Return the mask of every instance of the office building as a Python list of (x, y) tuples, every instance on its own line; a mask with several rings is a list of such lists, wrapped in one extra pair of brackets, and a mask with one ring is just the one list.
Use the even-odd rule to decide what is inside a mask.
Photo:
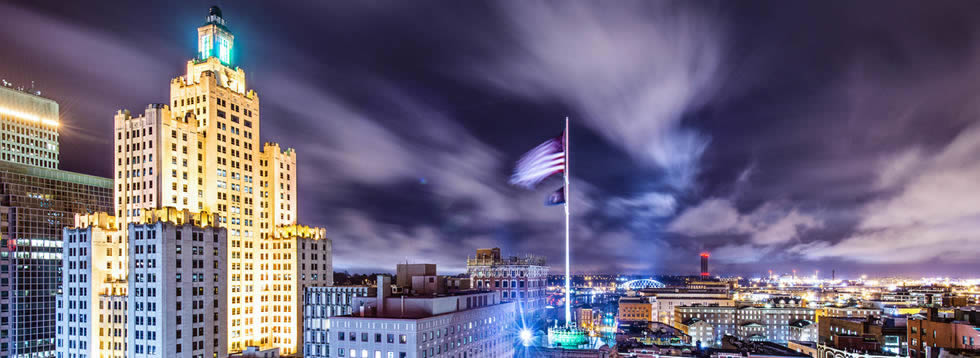
[(879, 316), (883, 313), (881, 309), (873, 307), (845, 307), (829, 306), (819, 308), (816, 312), (818, 321), (823, 317), (839, 317), (862, 318), (866, 318), (870, 316)]
[(692, 280), (690, 279), (686, 281), (685, 287), (691, 289), (704, 289), (724, 291), (732, 291), (739, 288), (737, 279), (725, 278), (713, 279), (709, 277), (705, 278), (698, 277), (698, 279)]
[[(262, 303), (258, 318), (262, 325), (259, 329), (262, 335), (268, 337), (268, 342), (261, 348), (270, 345), (280, 348), (280, 352), (285, 355), (302, 352), (303, 343), (304, 291), (308, 287), (333, 285), (332, 256), (331, 241), (326, 238), (324, 229), (297, 225), (277, 226), (270, 237), (260, 240), (258, 254), (260, 261), (258, 265), (257, 281)], [(242, 295), (233, 302), (246, 299), (249, 295)]]
[(957, 303), (964, 303), (963, 299), (951, 295), (949, 287), (942, 287), (922, 286), (924, 287), (902, 288), (889, 292), (885, 292), (881, 294), (881, 301), (890, 304), (905, 304), (915, 306), (948, 306)]
[(587, 331), (594, 329), (596, 325), (594, 315), (595, 313), (592, 308), (588, 307), (578, 307), (575, 311), (575, 320), (577, 324), (579, 329)]
[(130, 223), (128, 227), (129, 247), (129, 263), (128, 270), (129, 294), (127, 316), (129, 331), (127, 357), (135, 358), (150, 357), (223, 357), (228, 349), (228, 339), (221, 328), (227, 320), (227, 236), (227, 232), (220, 224), (217, 215), (205, 212), (198, 214), (166, 208), (147, 212), (142, 223)]
[[(702, 344), (706, 346), (719, 346), (722, 342), (722, 338), (727, 335), (734, 336), (745, 341), (763, 341), (781, 343), (785, 343), (793, 338), (790, 331), (793, 323), (802, 320), (815, 322), (815, 309), (795, 306), (745, 306), (741, 307), (727, 306), (682, 306), (675, 308), (674, 326), (691, 335), (692, 339), (701, 338)], [(710, 330), (714, 338), (710, 339), (702, 333), (692, 332), (691, 327), (706, 327), (710, 325)], [(702, 332), (709, 328), (695, 328)]]
[(727, 290), (707, 288), (649, 288), (639, 291), (639, 296), (647, 298), (652, 305), (652, 313), (654, 321), (674, 326), (675, 312), (675, 307), (690, 306), (717, 306), (730, 307), (736, 304)]
[(165, 208), (144, 212), (140, 222), (127, 223), (106, 213), (77, 215), (75, 226), (64, 229), (64, 246), (63, 293), (58, 296), (58, 311), (57, 344), (59, 358), (82, 357), (224, 357), (227, 351), (227, 338), (222, 335), (220, 328), (227, 316), (226, 299), (226, 230), (219, 227), (216, 215)]
[(324, 358), (329, 356), (329, 317), (353, 314), (353, 300), (357, 297), (364, 297), (375, 296), (377, 291), (376, 287), (364, 286), (319, 286), (315, 287), (307, 287), (305, 290), (303, 328), (305, 346), (303, 350), (306, 358)]
[(138, 222), (144, 211), (165, 207), (217, 213), (227, 233), (226, 265), (228, 278), (226, 284), (228, 315), (224, 326), (229, 352), (238, 352), (254, 345), (260, 351), (277, 346), (283, 355), (302, 354), (302, 302), (304, 287), (332, 285), (332, 248), (322, 229), (297, 225), (297, 153), (273, 143), (260, 143), (260, 104), (258, 94), (247, 87), (245, 71), (236, 65), (235, 38), (219, 8), (211, 7), (204, 24), (197, 29), (197, 53), (186, 64), (186, 73), (171, 80), (169, 101), (164, 104), (150, 104), (140, 115), (121, 110), (114, 116), (114, 192), (115, 214), (124, 222)]
[(625, 297), (620, 297), (618, 305), (618, 314), (617, 318), (620, 324), (629, 323), (643, 323), (655, 321), (653, 311), (654, 304), (651, 303), (651, 298), (645, 297), (637, 297), (623, 296)]
[(0, 357), (22, 357), (53, 356), (55, 350), (56, 296), (61, 286), (62, 244), (62, 228), (73, 225), (75, 214), (93, 211), (110, 211), (112, 207), (112, 183), (110, 179), (46, 168), (0, 161)]
[(490, 357), (508, 357), (514, 354), (514, 341), (515, 302), (504, 302), (496, 292), (477, 291), (440, 295), (412, 296), (408, 295), (392, 296), (390, 289), (390, 278), (380, 275), (378, 289), (375, 297), (358, 297), (354, 299), (354, 314), (330, 318), (329, 356), (367, 358), (377, 357), (390, 358), (466, 357), (471, 358)]
[(479, 289), (487, 289), (497, 293), (504, 302), (517, 302), (519, 311), (525, 314), (533, 314), (539, 312), (546, 306), (546, 282), (549, 269), (543, 257), (530, 255), (520, 257), (514, 256), (505, 258), (501, 256), (500, 248), (478, 249), (475, 257), (467, 259), (467, 273), (470, 277), (472, 287)]
[(59, 161), (59, 106), (57, 102), (40, 96), (40, 92), (16, 87), (4, 80), (0, 88), (0, 202), (0, 356), (20, 357), (51, 356), (54, 351), (55, 327), (55, 295), (60, 286), (61, 248), (61, 228), (72, 224), (74, 213), (111, 210), (111, 181), (107, 179), (57, 170)]
[(58, 139), (59, 117), (59, 106), (57, 102), (40, 96), (40, 93), (16, 89), (10, 84), (5, 81), (0, 88), (0, 160), (7, 162), (27, 165), (57, 170), (59, 161), (59, 143)]

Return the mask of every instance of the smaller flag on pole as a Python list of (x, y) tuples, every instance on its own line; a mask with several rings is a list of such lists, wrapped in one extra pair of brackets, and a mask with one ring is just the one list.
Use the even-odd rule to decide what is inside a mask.
[(547, 197), (545, 205), (550, 206), (565, 204), (565, 190), (564, 186), (559, 188)]

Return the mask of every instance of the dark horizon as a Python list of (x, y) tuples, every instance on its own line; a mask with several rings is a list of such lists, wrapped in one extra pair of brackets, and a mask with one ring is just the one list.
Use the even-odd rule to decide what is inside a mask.
[[(236, 39), (237, 61), (261, 100), (262, 139), (298, 150), (299, 223), (326, 227), (333, 242), (335, 272), (393, 271), (397, 261), (438, 263), (441, 273), (459, 273), (478, 248), (501, 247), (505, 255), (533, 254), (546, 256), (554, 274), (562, 270), (563, 213), (560, 208), (543, 206), (546, 195), (562, 185), (555, 177), (529, 192), (506, 183), (520, 154), (561, 132), (565, 115), (572, 118), (573, 270), (579, 272), (698, 274), (700, 251), (711, 252), (711, 274), (760, 275), (768, 270), (859, 276), (962, 277), (980, 270), (980, 109), (977, 105), (980, 44), (979, 2), (922, 3), (913, 1), (819, 2), (637, 2), (595, 3), (505, 2), (461, 4), (429, 1), (408, 4), (344, 3), (313, 4), (217, 1)], [(0, 37), (7, 46), (0, 62), (0, 78), (38, 90), (61, 105), (61, 169), (108, 177), (112, 169), (112, 115), (121, 108), (140, 114), (148, 103), (168, 103), (169, 83), (194, 55), (196, 27), (202, 24), (212, 2), (112, 1), (100, 7), (79, 3), (13, 1), (1, 5)]]

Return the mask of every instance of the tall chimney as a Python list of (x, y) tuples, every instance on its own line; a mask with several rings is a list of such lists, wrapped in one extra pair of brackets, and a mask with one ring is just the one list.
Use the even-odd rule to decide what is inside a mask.
[(709, 272), (708, 263), (709, 253), (707, 252), (703, 252), (700, 254), (701, 266), (701, 272), (700, 274), (701, 278), (705, 279), (709, 277), (710, 276)]

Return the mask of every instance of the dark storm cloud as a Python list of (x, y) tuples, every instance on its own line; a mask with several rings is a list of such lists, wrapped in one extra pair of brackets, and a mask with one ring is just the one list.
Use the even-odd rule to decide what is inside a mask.
[[(463, 6), (447, 2), (278, 4), (244, 1), (223, 6), (251, 86), (259, 92), (262, 108), (262, 137), (298, 150), (301, 222), (325, 226), (333, 239), (337, 269), (390, 270), (396, 261), (437, 262), (445, 271), (462, 270), (465, 256), (477, 248), (499, 246), (508, 252), (547, 255), (557, 271), (561, 264), (562, 209), (542, 207), (544, 195), (561, 184), (550, 180), (535, 191), (522, 191), (505, 184), (512, 164), (521, 153), (560, 131), (565, 114), (573, 119), (573, 260), (578, 271), (695, 272), (697, 251), (710, 249), (716, 272), (759, 273), (770, 268), (849, 272), (964, 273), (977, 268), (975, 243), (980, 225), (980, 139), (977, 117), (977, 27), (970, 15), (978, 10), (972, 2), (870, 2), (752, 3), (504, 1)], [(147, 103), (166, 101), (169, 82), (193, 53), (193, 34), (210, 4), (118, 3), (103, 7), (45, 2), (1, 6), (0, 38), (8, 47), (0, 61), (0, 76), (21, 82), (35, 80), (63, 106), (62, 168), (109, 176), (111, 113), (122, 107), (139, 113)]]
[[(112, 138), (107, 135), (112, 129), (112, 115), (116, 109), (127, 107), (140, 112), (147, 102), (166, 102), (165, 93), (159, 90), (164, 84), (152, 83), (151, 78), (165, 78), (176, 66), (163, 61), (152, 47), (141, 47), (114, 36), (103, 29), (83, 26), (9, 5), (0, 4), (0, 11), (6, 19), (0, 23), (0, 37), (4, 46), (0, 75), (22, 86), (34, 81), (43, 95), (59, 100), (61, 116), (60, 139), (65, 146), (61, 152), (61, 162), (64, 169), (94, 173), (107, 176), (112, 164), (110, 160), (89, 160), (96, 158), (110, 158)], [(75, 145), (86, 148), (84, 151), (72, 150)]]
[[(773, 256), (858, 268), (846, 262), (879, 263), (889, 262), (922, 263), (939, 260), (974, 267), (972, 247), (953, 255), (946, 247), (969, 247), (962, 242), (976, 238), (977, 211), (964, 202), (977, 195), (976, 148), (970, 146), (978, 114), (974, 99), (977, 93), (976, 28), (971, 25), (955, 32), (970, 20), (959, 13), (965, 3), (951, 3), (941, 7), (901, 3), (885, 8), (863, 4), (821, 7), (808, 3), (772, 18), (756, 17), (751, 35), (762, 34), (767, 41), (780, 40), (778, 48), (765, 42), (751, 46), (747, 51), (769, 55), (759, 65), (742, 67), (772, 81), (728, 92), (728, 97), (713, 104), (716, 114), (698, 119), (698, 125), (713, 133), (713, 145), (725, 148), (707, 153), (706, 161), (720, 166), (704, 178), (711, 197), (727, 202), (727, 216), (734, 225), (716, 257), (733, 262), (753, 261), (766, 256), (768, 266)], [(776, 203), (786, 208), (771, 223), (792, 222), (792, 230), (783, 230), (781, 242), (759, 243), (760, 229), (747, 230), (737, 223)], [(679, 228), (699, 228), (696, 213), (704, 213), (700, 221), (706, 224), (726, 210), (712, 210), (708, 200), (686, 210), (671, 224)], [(735, 178), (748, 165), (752, 174), (733, 191), (719, 177)], [(814, 26), (830, 27), (820, 32), (803, 31)], [(913, 273), (919, 266), (905, 266), (903, 273)], [(742, 117), (741, 121), (730, 121), (730, 115)], [(959, 164), (947, 166), (938, 163), (955, 161)], [(798, 10), (807, 16), (789, 16)], [(726, 167), (725, 162), (744, 164)]]

